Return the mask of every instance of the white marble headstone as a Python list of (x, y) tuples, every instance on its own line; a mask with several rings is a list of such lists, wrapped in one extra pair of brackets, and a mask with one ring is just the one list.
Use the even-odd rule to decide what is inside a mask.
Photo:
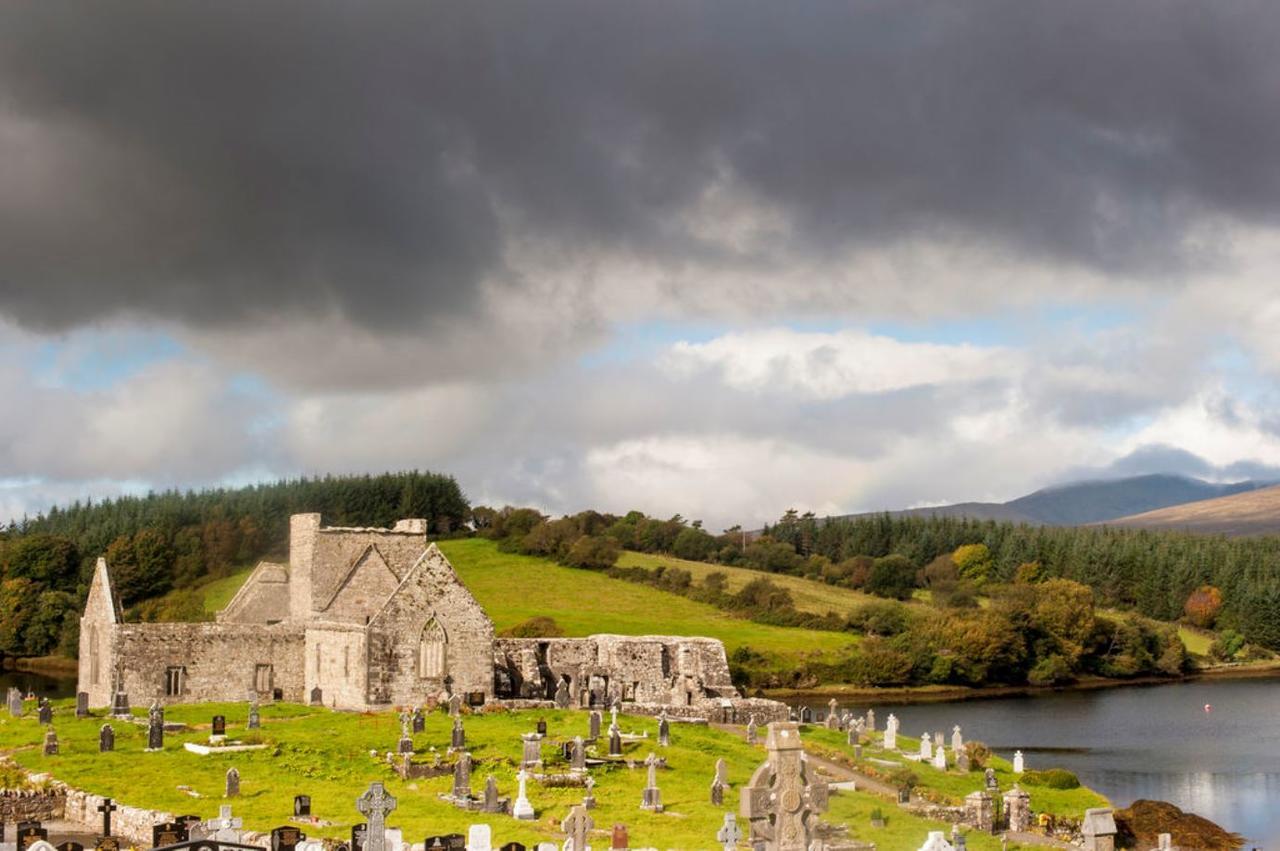
[(478, 824), (469, 826), (467, 844), (467, 851), (491, 851), (491, 827), (486, 824)]

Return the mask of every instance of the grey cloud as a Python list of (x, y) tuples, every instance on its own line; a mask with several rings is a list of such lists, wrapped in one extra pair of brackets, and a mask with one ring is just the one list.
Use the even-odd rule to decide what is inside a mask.
[(1221, 466), (1215, 465), (1196, 454), (1181, 448), (1162, 444), (1143, 445), (1103, 467), (1075, 467), (1058, 476), (1059, 482), (1116, 478), (1153, 474), (1174, 474), (1222, 482), (1249, 480), (1272, 482), (1280, 482), (1280, 467), (1253, 460), (1243, 460)]
[[(859, 251), (912, 240), (957, 240), (1052, 263), (1160, 281), (1215, 258), (1192, 239), (1206, 220), (1272, 223), (1280, 203), (1279, 8), (1265, 2), (942, 2), (848, 3), (698, 2), (382, 3), (357, 7), (337, 2), (203, 3), (165, 1), (124, 4), (6, 3), (0, 12), (0, 311), (31, 327), (57, 328), (120, 312), (159, 316), (190, 325), (224, 327), (299, 315), (342, 317), (385, 333), (432, 334), (446, 320), (482, 313), (481, 286), (500, 294), (528, 286), (520, 250), (591, 259), (627, 256), (682, 272), (786, 269), (801, 262), (838, 268)], [(780, 232), (745, 245), (701, 235), (687, 225), (710, 189), (724, 184), (783, 219)]]

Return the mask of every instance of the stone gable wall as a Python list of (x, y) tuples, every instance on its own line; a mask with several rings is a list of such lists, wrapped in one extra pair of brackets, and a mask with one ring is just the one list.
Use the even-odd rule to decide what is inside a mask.
[(217, 613), (217, 621), (228, 623), (253, 623), (264, 624), (284, 621), (290, 618), (290, 584), (287, 566), (263, 561), (257, 567), (223, 611)]
[(317, 604), (325, 607), (317, 616), (328, 622), (340, 622), (364, 626), (392, 595), (400, 584), (400, 578), (383, 557), (379, 548), (375, 547), (362, 556), (355, 570), (337, 591), (337, 596), (331, 601), (326, 597)]
[[(268, 625), (162, 623), (158, 624), (125, 624), (116, 629), (115, 651), (126, 663), (122, 665), (124, 687), (134, 705), (145, 705), (154, 699), (167, 703), (244, 699), (253, 684), (256, 664), (273, 665), (273, 686), (282, 690), (284, 700), (302, 701), (304, 680), (302, 667), (305, 647), (304, 630), (292, 624)], [(187, 672), (183, 694), (176, 696), (165, 696), (165, 670), (171, 666), (184, 666)]]
[(90, 706), (107, 706), (111, 703), (113, 679), (117, 661), (114, 653), (115, 639), (119, 618), (105, 560), (99, 559), (96, 567), (80, 625), (78, 663), (78, 676), (79, 690), (89, 693)]
[[(314, 551), (310, 560), (311, 578), (311, 611), (319, 613), (339, 589), (352, 567), (370, 545), (374, 545), (396, 577), (396, 584), (405, 577), (427, 547), (426, 535), (413, 532), (378, 529), (339, 529), (320, 528), (314, 536)], [(382, 586), (374, 570), (363, 576), (359, 572), (350, 578), (357, 584), (350, 590), (359, 590), (361, 581), (370, 581), (378, 585), (369, 591), (380, 590)], [(371, 614), (386, 600), (385, 594), (373, 604)], [(329, 614), (324, 614), (326, 620), (338, 619)]]
[(371, 704), (410, 704), (440, 693), (445, 684), (441, 679), (425, 679), (419, 676), (418, 665), (419, 637), (425, 625), (433, 618), (443, 627), (446, 637), (446, 671), (455, 693), (481, 692), (488, 696), (493, 694), (494, 672), (494, 628), (482, 608), (462, 583), (438, 548), (432, 544), (384, 608), (371, 622), (369, 633), (369, 689)]
[(363, 708), (368, 705), (367, 694), (368, 668), (366, 632), (363, 627), (336, 624), (328, 627), (313, 626), (306, 629), (304, 693), (309, 702), (312, 689), (318, 686), (321, 690), (321, 701), (326, 707)]

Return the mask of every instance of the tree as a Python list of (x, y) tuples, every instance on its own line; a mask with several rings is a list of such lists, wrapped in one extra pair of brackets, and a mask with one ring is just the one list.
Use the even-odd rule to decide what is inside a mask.
[(76, 574), (79, 558), (75, 543), (66, 537), (47, 534), (37, 534), (19, 537), (4, 547), (3, 576), (7, 578), (26, 578), (45, 585), (59, 585), (70, 581)]
[(986, 581), (993, 566), (993, 560), (991, 552), (985, 543), (977, 543), (960, 546), (953, 552), (951, 558), (959, 572), (962, 576), (976, 583), (980, 584)]
[(582, 536), (571, 545), (565, 558), (565, 563), (573, 567), (602, 570), (607, 569), (615, 564), (620, 554), (620, 548), (613, 538), (605, 536)]
[(900, 555), (890, 555), (876, 560), (864, 589), (869, 593), (883, 597), (902, 600), (910, 598), (915, 586), (915, 568), (908, 559)]
[(1222, 593), (1217, 587), (1210, 585), (1202, 585), (1191, 592), (1184, 605), (1184, 614), (1188, 622), (1195, 626), (1206, 629), (1212, 628), (1223, 605)]

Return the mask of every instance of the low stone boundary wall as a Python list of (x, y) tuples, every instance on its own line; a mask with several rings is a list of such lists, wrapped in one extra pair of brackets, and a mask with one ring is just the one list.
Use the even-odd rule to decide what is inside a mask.
[[(117, 803), (117, 809), (112, 815), (112, 834), (149, 846), (152, 838), (152, 829), (154, 825), (175, 820), (174, 814), (135, 807)], [(58, 782), (64, 793), (65, 805), (62, 818), (89, 826), (101, 825), (103, 815), (97, 810), (104, 800), (102, 796), (70, 788)]]
[(41, 791), (5, 790), (0, 792), (0, 821), (15, 823), (23, 821), (43, 821), (60, 818), (64, 808), (65, 796), (55, 790)]

